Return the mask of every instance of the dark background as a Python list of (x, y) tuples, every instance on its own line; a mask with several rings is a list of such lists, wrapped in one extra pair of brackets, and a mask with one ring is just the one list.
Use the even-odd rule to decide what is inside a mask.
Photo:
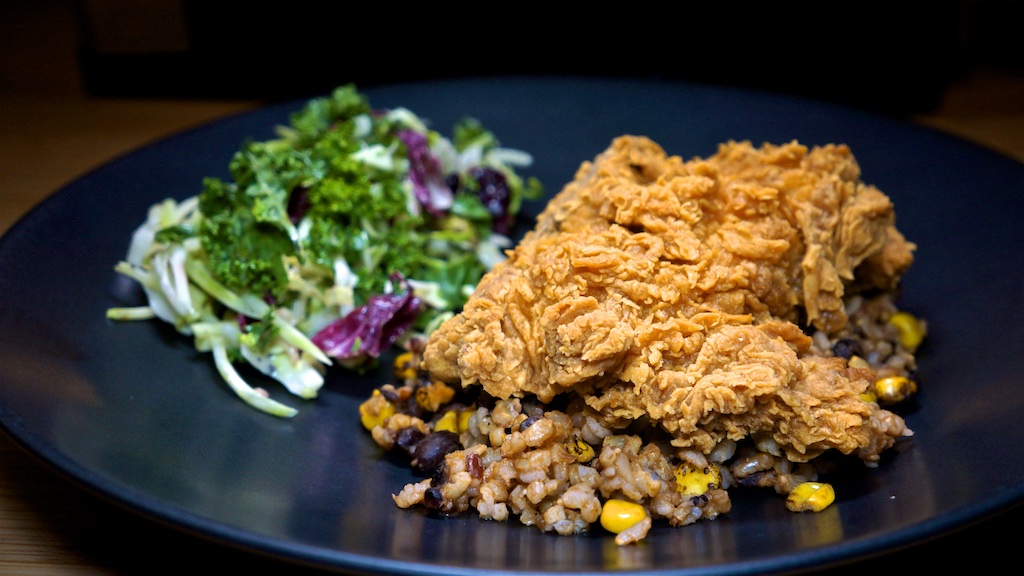
[(271, 3), (207, 0), (1, 0), (0, 5), (0, 88), (69, 89), (96, 96), (206, 98), (284, 100), (322, 93), (339, 84), (352, 81), (362, 88), (384, 83), (485, 75), (597, 75), (695, 81), (767, 90), (833, 101), (889, 115), (927, 114), (937, 109), (946, 88), (966, 75), (993, 72), (1019, 75), (1024, 72), (1023, 1), (1005, 0), (914, 2), (785, 3), (679, 2), (666, 9), (645, 2), (598, 5), (479, 3), (452, 9), (438, 3), (322, 2), (299, 0)]

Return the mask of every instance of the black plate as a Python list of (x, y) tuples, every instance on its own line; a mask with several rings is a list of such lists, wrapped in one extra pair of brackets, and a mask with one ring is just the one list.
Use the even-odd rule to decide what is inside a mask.
[(112, 323), (103, 316), (109, 306), (141, 301), (135, 286), (112, 271), (149, 206), (164, 198), (196, 194), (203, 176), (227, 176), (227, 160), (246, 138), (265, 139), (301, 102), (281, 104), (216, 122), (132, 152), (59, 190), (17, 223), (0, 242), (0, 424), (20, 444), (81, 484), (143, 515), (215, 541), (323, 568), (400, 574), (513, 572), (562, 573), (589, 571), (763, 573), (829, 566), (942, 535), (1024, 499), (1024, 453), (1015, 439), (1024, 438), (1024, 305), (1024, 243), (1019, 220), (1024, 213), (1024, 164), (931, 130), (831, 105), (762, 93), (684, 84), (617, 80), (498, 78), (389, 86), (365, 91), (379, 107), (407, 106), (445, 134), (461, 114), (473, 115), (494, 131), (505, 145), (530, 151), (536, 158), (531, 173), (554, 192), (571, 179), (580, 162), (591, 159), (621, 133), (643, 134), (684, 158), (711, 154), (721, 141), (848, 143), (862, 166), (864, 179), (886, 192), (896, 204), (898, 228), (920, 247), (899, 304), (928, 319), (930, 338), (918, 357), (922, 384), (917, 410), (907, 416), (915, 437), (879, 467), (842, 484), (836, 505), (819, 514), (789, 514), (776, 497), (736, 495), (731, 515), (679, 529), (658, 525), (641, 545), (618, 548), (600, 529), (584, 537), (556, 537), (516, 523), (485, 522), (472, 516), (442, 519), (394, 507), (390, 495), (414, 478), (402, 463), (384, 456), (357, 424), (356, 407), (385, 375), (354, 376), (334, 371), (317, 402), (302, 403), (268, 383), (273, 394), (302, 408), (293, 420), (279, 420), (251, 410), (223, 385), (209, 357), (195, 352), (190, 341), (159, 322)]

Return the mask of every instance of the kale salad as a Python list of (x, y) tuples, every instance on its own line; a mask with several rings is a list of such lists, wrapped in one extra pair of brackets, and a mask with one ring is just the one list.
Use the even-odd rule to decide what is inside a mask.
[(108, 308), (107, 317), (113, 320), (160, 319), (194, 340), (196, 350), (211, 353), (221, 378), (239, 397), (259, 411), (290, 418), (298, 409), (270, 398), (266, 390), (248, 383), (236, 367), (243, 361), (281, 384), (289, 393), (306, 400), (317, 397), (330, 365), (359, 370), (375, 364), (382, 352), (416, 335), (425, 336), (461, 308), (483, 274), (502, 258), (512, 243), (508, 234), (523, 201), (541, 196), (541, 183), (515, 172), (533, 161), (525, 151), (502, 147), (494, 134), (470, 117), (459, 120), (449, 138), (430, 128), (425, 120), (406, 108), (375, 109), (353, 85), (344, 85), (296, 110), (270, 141), (246, 141), (230, 160), (229, 179), (203, 178), (199, 193), (181, 200), (168, 198), (150, 207), (147, 217), (132, 235), (126, 256), (114, 269), (137, 282), (145, 295), (146, 305)]

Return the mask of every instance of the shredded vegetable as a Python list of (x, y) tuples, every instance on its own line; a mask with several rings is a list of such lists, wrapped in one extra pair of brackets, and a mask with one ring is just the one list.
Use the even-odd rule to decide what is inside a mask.
[(269, 414), (290, 418), (298, 410), (270, 398), (264, 389), (248, 384), (235, 368), (242, 361), (282, 384), (289, 393), (304, 399), (316, 399), (330, 365), (359, 370), (375, 365), (382, 352), (413, 336), (424, 336), (462, 307), (481, 276), (502, 258), (512, 243), (507, 233), (524, 200), (540, 197), (540, 183), (515, 172), (533, 161), (524, 151), (501, 147), (495, 136), (472, 117), (459, 120), (450, 139), (429, 128), (424, 120), (406, 108), (374, 109), (354, 85), (344, 85), (325, 96), (308, 101), (270, 141), (246, 141), (230, 160), (230, 179), (204, 178), (199, 193), (179, 201), (168, 198), (150, 207), (146, 220), (133, 233), (125, 259), (115, 264), (115, 271), (138, 282), (147, 304), (108, 308), (107, 317), (114, 320), (160, 319), (194, 340), (195, 349), (211, 353), (220, 375), (241, 400)]

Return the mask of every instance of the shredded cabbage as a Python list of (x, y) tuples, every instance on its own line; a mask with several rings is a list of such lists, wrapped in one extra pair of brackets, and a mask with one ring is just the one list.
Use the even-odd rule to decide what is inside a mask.
[(483, 274), (504, 258), (504, 250), (511, 246), (507, 226), (525, 200), (539, 197), (542, 187), (534, 178), (522, 179), (515, 168), (530, 166), (532, 158), (523, 151), (501, 147), (495, 136), (470, 117), (458, 122), (451, 140), (428, 128), (428, 123), (406, 108), (375, 111), (353, 85), (345, 85), (295, 111), (273, 140), (246, 142), (230, 161), (230, 179), (204, 178), (201, 192), (179, 201), (169, 198), (154, 205), (131, 237), (127, 254), (113, 270), (139, 283), (146, 305), (110, 307), (106, 315), (113, 320), (158, 319), (193, 337), (196, 350), (211, 353), (223, 381), (241, 400), (268, 414), (291, 418), (298, 410), (269, 398), (269, 392), (246, 382), (234, 366), (244, 361), (300, 399), (316, 399), (331, 364), (359, 370), (372, 366), (385, 350), (414, 336), (423, 337), (461, 308)]

